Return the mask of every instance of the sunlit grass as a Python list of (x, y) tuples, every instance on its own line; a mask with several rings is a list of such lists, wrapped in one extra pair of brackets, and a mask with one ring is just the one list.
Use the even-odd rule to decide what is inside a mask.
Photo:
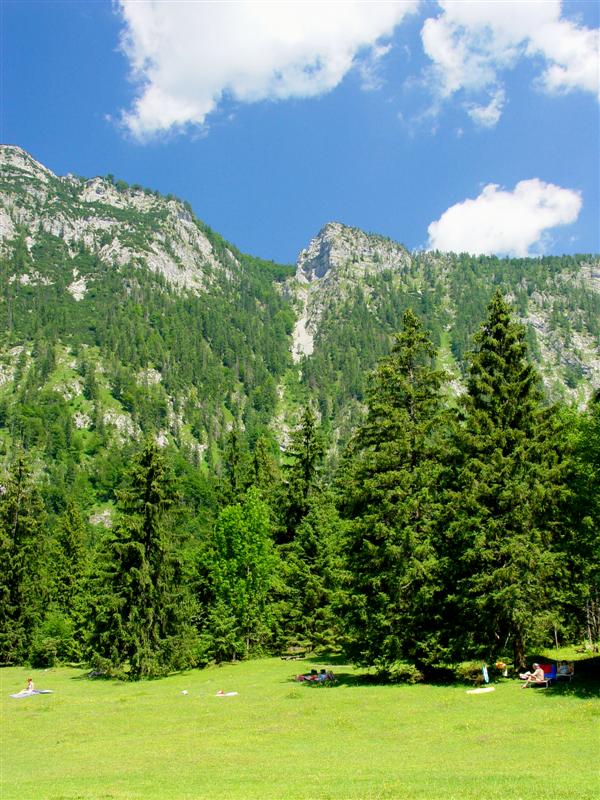
[[(176, 675), (162, 680), (133, 684), (86, 679), (81, 671), (70, 669), (31, 672), (38, 687), (52, 689), (54, 694), (13, 701), (8, 695), (26, 685), (27, 669), (9, 668), (0, 671), (2, 691), (1, 800), (98, 800), (236, 798), (269, 800), (277, 798), (380, 799), (472, 799), (565, 798), (592, 800), (600, 791), (597, 761), (600, 744), (600, 701), (582, 684), (522, 691), (518, 682), (503, 680), (492, 694), (466, 695), (466, 686), (388, 686), (362, 683), (350, 667), (335, 665), (342, 682), (332, 687), (306, 686), (292, 681), (294, 672), (329, 664), (269, 659)], [(235, 697), (216, 698), (217, 690), (238, 691)]]

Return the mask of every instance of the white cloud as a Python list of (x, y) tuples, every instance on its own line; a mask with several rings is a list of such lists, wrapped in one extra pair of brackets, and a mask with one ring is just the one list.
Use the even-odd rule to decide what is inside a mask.
[(361, 88), (365, 91), (375, 91), (381, 89), (383, 85), (383, 81), (380, 74), (380, 64), (383, 58), (389, 53), (392, 48), (391, 44), (383, 45), (376, 44), (371, 50), (368, 56), (357, 65), (361, 80)]
[[(544, 63), (539, 83), (543, 90), (552, 93), (579, 90), (591, 92), (600, 98), (600, 34), (598, 30), (582, 27), (561, 17), (562, 9), (560, 0), (529, 0), (525, 2), (508, 2), (473, 0), (440, 0), (441, 15), (425, 20), (421, 34), (424, 50), (433, 63), (429, 80), (436, 96), (446, 100), (461, 90), (468, 96), (479, 94), (486, 97), (485, 104), (467, 104), (467, 109), (476, 122), (491, 126), (500, 119), (502, 104), (494, 101), (504, 92), (500, 76), (503, 71), (514, 67), (521, 58), (542, 58)], [(478, 115), (477, 110), (488, 109), (487, 115)]]
[(512, 192), (502, 189), (496, 184), (488, 184), (476, 199), (468, 199), (452, 206), (441, 215), (440, 219), (431, 223), (428, 228), (429, 248), (449, 252), (468, 252), (474, 254), (500, 254), (520, 257), (527, 256), (535, 245), (542, 248), (551, 228), (575, 222), (582, 206), (581, 193), (533, 178), (519, 182)]
[(505, 93), (503, 89), (498, 89), (493, 96), (487, 105), (466, 104), (467, 112), (473, 121), (480, 127), (490, 128), (496, 125), (500, 118), (505, 101)]
[(130, 62), (134, 79), (141, 87), (132, 109), (123, 114), (123, 123), (138, 138), (191, 125), (201, 125), (227, 96), (241, 102), (318, 96), (336, 87), (350, 70), (365, 58), (372, 64), (384, 54), (380, 40), (391, 35), (403, 18), (417, 8), (419, 0), (404, 0), (400, 2), (259, 2), (244, 0), (213, 2), (166, 2), (162, 0), (118, 0), (125, 27), (121, 45)]

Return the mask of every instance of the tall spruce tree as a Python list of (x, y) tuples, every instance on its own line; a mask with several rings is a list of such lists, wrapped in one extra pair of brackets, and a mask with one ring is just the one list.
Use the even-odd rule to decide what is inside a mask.
[(321, 473), (325, 455), (325, 439), (312, 407), (307, 406), (286, 450), (286, 481), (282, 488), (282, 498), (279, 509), (281, 522), (280, 527), (279, 546), (282, 562), (282, 583), (280, 587), (279, 608), (283, 624), (282, 643), (315, 647), (332, 647), (339, 639), (333, 605), (339, 582), (339, 559), (342, 525), (332, 496), (323, 484)]
[(80, 595), (85, 591), (83, 587), (87, 572), (86, 527), (79, 510), (72, 499), (68, 499), (64, 513), (59, 518), (55, 535), (55, 545), (53, 574), (54, 582), (53, 595), (57, 605), (62, 612), (69, 613), (81, 605)]
[(573, 638), (585, 636), (591, 646), (597, 650), (600, 642), (600, 390), (591, 398), (588, 408), (576, 417), (574, 428), (573, 468), (570, 477), (571, 496), (569, 504), (569, 527), (564, 536), (562, 547), (567, 555), (569, 567), (569, 589), (565, 605), (565, 626)]
[(48, 588), (45, 569), (46, 543), (45, 532), (45, 514), (41, 498), (30, 469), (23, 456), (18, 456), (9, 473), (2, 482), (0, 497), (0, 663), (19, 663), (27, 658), (34, 629), (39, 622), (48, 597)]
[(292, 541), (296, 528), (309, 509), (311, 495), (319, 489), (320, 471), (322, 466), (325, 450), (324, 438), (314, 412), (308, 404), (302, 415), (300, 424), (292, 434), (290, 444), (286, 451), (287, 464), (285, 465), (286, 479), (283, 491), (282, 507), (284, 515), (284, 541)]
[(172, 475), (164, 456), (153, 442), (147, 442), (134, 462), (126, 478), (126, 486), (118, 492), (118, 518), (115, 528), (106, 538), (101, 548), (101, 568), (96, 580), (96, 596), (92, 604), (93, 616), (93, 629), (90, 643), (92, 652), (104, 669), (135, 679), (164, 674), (174, 668), (189, 665), (192, 659), (193, 634), (189, 621), (192, 614), (191, 601), (186, 587), (181, 555), (174, 534), (173, 516), (178, 498)]
[(55, 608), (72, 623), (76, 651), (80, 654), (84, 638), (88, 601), (87, 595), (89, 564), (86, 526), (75, 503), (70, 498), (63, 514), (59, 519), (54, 541), (52, 574), (54, 586), (52, 592)]
[(87, 532), (79, 511), (73, 500), (69, 499), (63, 513), (57, 520), (49, 542), (48, 554), (49, 598), (41, 620), (34, 630), (30, 650), (30, 660), (34, 666), (52, 666), (57, 663), (79, 661), (83, 655), (89, 604), (87, 589), (89, 560), (86, 545)]
[(490, 658), (511, 648), (517, 665), (524, 663), (526, 646), (543, 643), (557, 616), (558, 587), (561, 580), (561, 558), (552, 545), (561, 525), (561, 503), (565, 497), (564, 478), (566, 463), (561, 451), (559, 423), (552, 409), (544, 408), (536, 372), (528, 361), (524, 327), (514, 321), (509, 307), (498, 290), (488, 308), (488, 317), (474, 338), (475, 350), (471, 353), (467, 392), (462, 401), (464, 417), (458, 436), (457, 492), (453, 494), (448, 507), (453, 518), (449, 523), (449, 535), (455, 546), (457, 600), (462, 612), (456, 634), (457, 649)]
[(268, 440), (266, 436), (261, 435), (256, 442), (253, 454), (252, 463), (253, 483), (261, 492), (263, 497), (269, 502), (269, 505), (274, 505), (275, 501), (275, 496), (280, 484), (281, 479), (279, 467), (273, 451), (272, 443)]
[(443, 648), (443, 576), (436, 548), (436, 537), (440, 508), (438, 487), (444, 452), (444, 416), (441, 395), (444, 374), (434, 368), (434, 348), (419, 320), (409, 308), (405, 313), (390, 356), (382, 360), (372, 379), (367, 396), (368, 414), (350, 447), (342, 480), (342, 512), (350, 520), (346, 544), (347, 592), (344, 615), (350, 638), (350, 653), (358, 663), (378, 665), (384, 671), (399, 659), (410, 658), (424, 665), (437, 660)]
[(234, 504), (240, 501), (252, 481), (252, 464), (246, 442), (236, 422), (229, 432), (223, 457), (223, 468), (224, 474), (220, 484), (220, 492), (221, 502), (223, 506)]
[(340, 635), (338, 619), (334, 609), (337, 604), (342, 565), (341, 556), (344, 523), (340, 518), (331, 492), (324, 490), (310, 494), (307, 511), (295, 529), (292, 541), (279, 547), (282, 557), (282, 577), (284, 585), (284, 596), (280, 605), (284, 622), (284, 641), (289, 645), (303, 645), (312, 650), (318, 648), (331, 650), (339, 645)]

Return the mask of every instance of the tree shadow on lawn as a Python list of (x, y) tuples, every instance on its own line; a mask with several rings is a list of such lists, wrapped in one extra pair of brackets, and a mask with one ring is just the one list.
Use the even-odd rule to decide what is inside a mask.
[[(342, 686), (349, 687), (353, 687), (366, 685), (364, 678), (369, 676), (360, 675), (349, 673), (334, 672), (334, 681), (328, 680), (323, 681), (315, 680), (298, 680), (298, 677), (288, 678), (286, 682), (296, 683), (305, 687), (316, 690), (338, 688)], [(307, 675), (310, 673), (300, 673)], [(379, 685), (384, 685), (381, 681)]]
[[(536, 691), (543, 691), (544, 696), (551, 698), (570, 696), (582, 699), (600, 699), (600, 656), (573, 661), (574, 673), (571, 680), (557, 679), (546, 689)], [(546, 663), (558, 664), (558, 660), (540, 656), (534, 656), (532, 660), (542, 664)]]
[[(575, 672), (572, 681), (560, 680), (555, 681), (545, 690), (534, 688), (533, 691), (543, 691), (546, 697), (574, 697), (582, 699), (596, 699), (600, 697), (600, 656), (574, 662)], [(370, 672), (354, 673), (333, 670), (335, 678), (334, 682), (313, 680), (298, 681), (296, 677), (289, 678), (286, 682), (298, 683), (311, 689), (337, 688), (342, 687), (350, 688), (357, 687), (415, 685), (409, 681), (394, 680), (384, 675)], [(448, 667), (441, 667), (429, 670), (423, 681), (418, 682), (430, 686), (451, 686), (473, 688), (474, 684), (457, 677), (454, 670)], [(321, 662), (329, 668), (335, 667), (334, 660), (342, 666), (347, 666), (348, 661), (342, 658), (325, 657)], [(492, 681), (491, 685), (500, 685), (511, 681), (521, 687), (522, 683), (518, 678), (512, 679), (501, 678), (497, 681)], [(541, 663), (559, 663), (546, 657), (537, 656), (532, 659)], [(313, 668), (316, 660), (306, 660)], [(311, 674), (308, 670), (301, 674)]]
[[(382, 674), (370, 672), (352, 672), (338, 671), (334, 669), (334, 681), (320, 681), (316, 679), (311, 679), (299, 681), (297, 676), (288, 678), (286, 682), (298, 683), (311, 689), (339, 688), (344, 687), (348, 688), (414, 685), (415, 682), (394, 680)], [(452, 671), (453, 670), (438, 670), (436, 676), (418, 682), (428, 685), (462, 685), (462, 681), (457, 680)], [(298, 674), (302, 675), (310, 675), (310, 671)]]

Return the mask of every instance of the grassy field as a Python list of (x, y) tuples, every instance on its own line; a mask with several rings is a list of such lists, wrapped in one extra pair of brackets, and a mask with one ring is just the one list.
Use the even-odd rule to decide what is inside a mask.
[[(15, 701), (8, 694), (23, 688), (29, 671), (22, 667), (0, 669), (2, 695), (0, 800), (203, 800), (276, 800), (345, 800), (438, 800), (539, 799), (586, 800), (600, 796), (600, 703), (596, 685), (581, 673), (572, 685), (522, 691), (518, 682), (503, 679), (490, 694), (468, 695), (464, 685), (384, 686), (362, 680), (350, 667), (335, 665), (340, 682), (331, 688), (294, 683), (293, 673), (329, 665), (325, 662), (291, 662), (269, 659), (175, 675), (165, 679), (135, 684), (86, 679), (84, 672), (68, 668), (31, 672), (37, 687), (53, 689), (53, 693)], [(214, 695), (219, 690), (239, 692), (237, 696), (220, 698)]]

